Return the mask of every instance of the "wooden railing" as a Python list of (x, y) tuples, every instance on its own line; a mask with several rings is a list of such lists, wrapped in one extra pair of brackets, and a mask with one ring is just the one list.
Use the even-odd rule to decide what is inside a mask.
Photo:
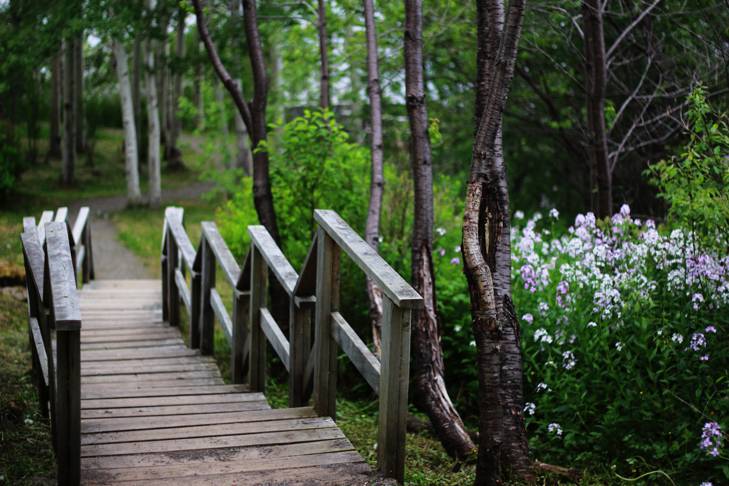
[[(163, 315), (173, 326), (179, 324), (179, 301), (185, 305), (190, 316), (190, 343), (204, 354), (213, 354), (213, 322), (218, 321), (231, 345), (232, 379), (234, 383), (248, 383), (252, 391), (265, 391), (267, 342), (289, 372), (289, 406), (307, 405), (313, 389), (313, 405), (319, 415), (336, 418), (336, 385), (338, 346), (345, 353), (379, 397), (378, 450), (378, 468), (385, 475), (402, 481), (404, 471), (405, 425), (409, 376), (410, 324), (411, 310), (423, 304), (420, 295), (333, 211), (315, 210), (317, 230), (300, 274), (296, 272), (264, 226), (249, 226), (251, 246), (242, 266), (237, 264), (213, 222), (203, 222), (201, 240), (196, 252), (183, 227), (182, 208), (166, 208), (162, 256)], [(339, 310), (339, 259), (342, 250), (382, 289), (385, 298), (382, 328), (382, 359), (374, 355), (347, 322)], [(269, 306), (269, 274), (275, 279), (287, 296), (289, 335), (287, 339)], [(233, 288), (232, 317), (228, 312), (216, 287), (216, 266), (222, 269), (226, 283)], [(184, 275), (190, 271), (190, 286)]]
[(93, 277), (93, 264), (88, 208), (81, 208), (72, 231), (67, 222), (67, 208), (60, 208), (54, 216), (52, 211), (44, 211), (37, 226), (33, 217), (24, 217), (21, 238), (25, 265), (29, 320), (29, 333), (34, 379), (38, 391), (40, 410), (43, 416), (50, 417), (53, 445), (56, 454), (59, 485), (74, 485), (80, 482), (80, 450), (81, 444), (80, 425), (81, 413), (80, 396), (80, 340), (81, 318), (77, 290), (77, 268), (81, 268), (81, 281), (86, 282)]

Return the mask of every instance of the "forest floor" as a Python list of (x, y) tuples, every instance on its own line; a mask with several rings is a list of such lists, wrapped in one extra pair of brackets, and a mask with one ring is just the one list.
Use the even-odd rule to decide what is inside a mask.
[[(18, 194), (0, 208), (0, 357), (0, 484), (53, 484), (55, 475), (48, 422), (40, 416), (30, 373), (30, 359), (28, 351), (23, 261), (18, 236), (22, 230), (22, 216), (40, 215), (41, 210), (69, 206), (72, 220), (79, 207), (89, 205), (92, 211), (92, 238), (97, 278), (145, 278), (160, 276), (159, 261), (164, 205), (184, 206), (186, 228), (193, 242), (199, 241), (201, 220), (213, 220), (218, 202), (204, 196), (211, 184), (199, 181), (199, 175), (192, 170), (163, 174), (163, 203), (161, 208), (126, 207), (123, 163), (119, 149), (122, 134), (117, 130), (104, 130), (99, 133), (93, 167), (79, 162), (77, 169), (77, 184), (71, 188), (63, 188), (58, 184), (59, 165), (57, 160), (26, 172), (19, 184)], [(427, 426), (407, 433), (406, 485), (460, 485), (474, 483), (474, 465), (457, 462), (450, 458), (435, 437), (423, 416), (412, 409), (411, 413)], [(366, 460), (374, 465), (376, 461), (377, 397), (349, 392), (343, 385), (337, 401), (337, 423)], [(267, 396), (273, 407), (286, 407), (287, 395), (285, 373), (280, 363), (272, 363), (271, 377), (267, 386)], [(216, 327), (215, 356), (224, 377), (229, 377), (230, 350), (221, 330)], [(218, 287), (224, 301), (230, 301), (231, 290), (221, 281)], [(554, 478), (542, 477), (538, 484), (568, 484)], [(608, 483), (597, 478), (583, 480), (580, 484), (595, 485)], [(183, 335), (187, 334), (187, 318), (182, 308)]]

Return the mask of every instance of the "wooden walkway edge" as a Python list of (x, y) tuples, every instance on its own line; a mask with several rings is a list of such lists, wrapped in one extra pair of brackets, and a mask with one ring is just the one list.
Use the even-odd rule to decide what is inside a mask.
[(319, 417), (311, 407), (271, 409), (263, 394), (250, 392), (246, 385), (226, 385), (212, 359), (185, 346), (179, 331), (162, 320), (162, 297), (159, 280), (95, 280), (79, 291), (83, 326), (81, 332), (81, 475), (82, 484), (323, 484), (382, 484), (330, 417)]

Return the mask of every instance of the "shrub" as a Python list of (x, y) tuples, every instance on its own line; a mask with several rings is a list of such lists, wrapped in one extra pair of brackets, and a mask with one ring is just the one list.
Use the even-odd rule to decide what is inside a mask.
[(677, 229), (661, 235), (653, 222), (633, 219), (626, 205), (608, 221), (596, 221), (593, 214), (579, 215), (563, 237), (552, 234), (553, 221), (537, 215), (512, 232), (514, 293), (515, 304), (521, 320), (525, 376), (526, 419), (531, 445), (539, 459), (574, 465), (613, 463), (624, 476), (660, 468), (677, 479), (729, 481), (727, 459), (710, 455), (721, 434), (701, 437), (706, 426), (709, 435), (729, 425), (729, 351), (726, 333), (729, 316), (729, 257), (703, 250), (692, 231)]

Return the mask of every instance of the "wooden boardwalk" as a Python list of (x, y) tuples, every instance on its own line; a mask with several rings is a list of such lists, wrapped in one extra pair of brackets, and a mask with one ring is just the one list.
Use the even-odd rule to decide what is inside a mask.
[(79, 294), (83, 325), (81, 334), (81, 484), (108, 484), (118, 482), (156, 484), (372, 484), (378, 479), (330, 417), (318, 417), (311, 407), (271, 409), (263, 394), (249, 392), (246, 385), (226, 385), (213, 359), (185, 346), (178, 328), (171, 327), (162, 320), (160, 280), (97, 280), (83, 287)]

